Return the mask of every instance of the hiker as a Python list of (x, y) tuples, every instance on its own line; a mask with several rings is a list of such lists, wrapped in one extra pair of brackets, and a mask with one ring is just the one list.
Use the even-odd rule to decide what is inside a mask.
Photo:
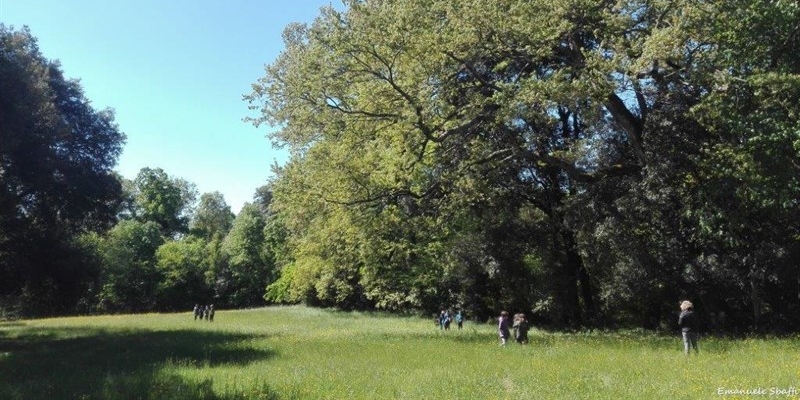
[(685, 300), (680, 303), (681, 310), (678, 321), (678, 324), (681, 329), (684, 348), (684, 353), (687, 357), (690, 353), (690, 348), (694, 350), (695, 354), (699, 353), (697, 344), (698, 338), (698, 320), (693, 308), (693, 304), (689, 300)]
[(214, 309), (214, 305), (212, 303), (209, 307), (209, 321), (213, 323), (215, 311)]
[(517, 343), (522, 344), (528, 344), (528, 335), (529, 325), (524, 313), (517, 313), (514, 317), (513, 324), (514, 336)]
[(458, 310), (455, 316), (455, 320), (457, 324), (459, 330), (461, 330), (463, 326), (463, 318), (462, 311), (460, 310)]
[(444, 320), (444, 328), (445, 330), (449, 330), (452, 319), (449, 309), (445, 311)]
[(500, 315), (498, 319), (498, 331), (500, 339), (501, 346), (505, 346), (510, 335), (508, 319), (510, 314), (506, 311), (501, 311)]
[(195, 304), (193, 309), (194, 319), (195, 320), (197, 320), (199, 315), (200, 315), (200, 308), (199, 304)]

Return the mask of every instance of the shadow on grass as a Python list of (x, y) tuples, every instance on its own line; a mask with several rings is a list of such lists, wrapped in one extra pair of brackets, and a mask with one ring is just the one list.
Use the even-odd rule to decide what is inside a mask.
[[(275, 357), (272, 351), (254, 348), (248, 345), (255, 336), (230, 333), (189, 330), (167, 331), (110, 331), (85, 328), (60, 328), (56, 329), (26, 330), (12, 337), (8, 332), (0, 331), (0, 399), (238, 399), (247, 397), (240, 393), (214, 394), (212, 378), (197, 382), (187, 380), (170, 369), (177, 367), (197, 367), (231, 365), (242, 365)], [(259, 389), (259, 398), (279, 398), (267, 386)]]

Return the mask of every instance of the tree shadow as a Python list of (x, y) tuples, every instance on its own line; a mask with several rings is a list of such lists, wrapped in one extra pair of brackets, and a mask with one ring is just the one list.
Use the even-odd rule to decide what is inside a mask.
[[(170, 366), (203, 367), (207, 366), (242, 365), (273, 358), (276, 352), (251, 346), (254, 335), (190, 330), (166, 331), (112, 331), (87, 328), (60, 328), (56, 329), (26, 330), (21, 335), (12, 337), (8, 332), (0, 331), (0, 399), (148, 399), (152, 398), (189, 399), (231, 399), (244, 397), (236, 393), (230, 393), (220, 396), (213, 391), (213, 380), (207, 378), (201, 382), (191, 382), (171, 371)], [(278, 398), (268, 387), (262, 387), (260, 398)]]

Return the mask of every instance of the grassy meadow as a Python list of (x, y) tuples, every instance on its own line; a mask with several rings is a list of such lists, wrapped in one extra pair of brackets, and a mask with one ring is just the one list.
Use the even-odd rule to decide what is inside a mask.
[(466, 322), (463, 330), (441, 331), (428, 319), (377, 314), (328, 311), (296, 306), (234, 311), (218, 311), (214, 322), (194, 321), (191, 313), (78, 317), (0, 322), (0, 399), (648, 399), (797, 398), (800, 380), (800, 337), (744, 340), (700, 338), (700, 357), (683, 357), (679, 335), (661, 336), (645, 333), (608, 333), (562, 334), (531, 330), (531, 344), (499, 346), (494, 326)]

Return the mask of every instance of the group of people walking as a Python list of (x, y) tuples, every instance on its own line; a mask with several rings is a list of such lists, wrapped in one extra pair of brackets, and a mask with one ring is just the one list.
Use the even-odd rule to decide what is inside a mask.
[(194, 315), (194, 320), (205, 320), (213, 322), (215, 312), (213, 304), (205, 305), (195, 304), (193, 311)]
[[(498, 332), (501, 346), (505, 346), (513, 335), (514, 340), (520, 344), (528, 344), (529, 323), (524, 313), (516, 313), (510, 322), (510, 314), (504, 310), (498, 318)], [(693, 305), (690, 301), (681, 301), (680, 306), (681, 311), (678, 320), (678, 324), (681, 330), (685, 354), (689, 355), (691, 350), (698, 354), (698, 322)], [(454, 316), (450, 310), (443, 308), (433, 321), (443, 330), (449, 330), (454, 319), (459, 330), (463, 329), (464, 316), (459, 309)], [(194, 320), (205, 320), (213, 322), (215, 312), (213, 304), (207, 305), (194, 304)]]
[(461, 311), (457, 311), (454, 316), (449, 309), (442, 309), (438, 315), (434, 320), (437, 325), (443, 330), (449, 330), (451, 324), (454, 319), (460, 331), (463, 327), (464, 316)]
[(498, 331), (501, 345), (505, 346), (511, 336), (513, 329), (513, 336), (515, 341), (520, 344), (528, 344), (528, 338), (529, 324), (524, 313), (518, 313), (514, 315), (513, 322), (509, 324), (509, 313), (506, 311), (502, 311), (498, 320)]
[[(681, 330), (684, 350), (684, 354), (688, 356), (692, 350), (696, 355), (699, 352), (697, 343), (699, 335), (698, 330), (699, 325), (697, 317), (694, 312), (694, 306), (690, 301), (685, 300), (679, 303), (680, 312), (678, 320), (678, 324)], [(498, 332), (501, 346), (505, 346), (510, 338), (513, 330), (513, 336), (516, 342), (522, 344), (528, 343), (528, 338), (529, 324), (524, 313), (518, 313), (514, 315), (513, 322), (509, 323), (509, 313), (503, 310), (498, 318)]]

